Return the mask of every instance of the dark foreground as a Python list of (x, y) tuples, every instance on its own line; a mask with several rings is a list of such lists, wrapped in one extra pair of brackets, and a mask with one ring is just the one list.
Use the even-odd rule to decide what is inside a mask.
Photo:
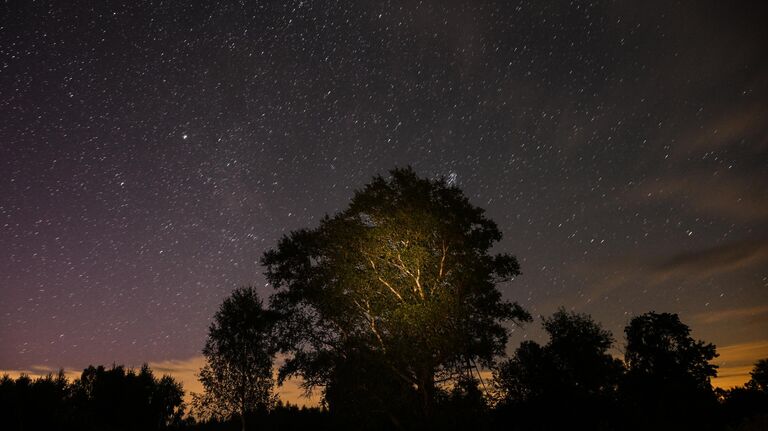
[[(668, 388), (639, 401), (620, 397), (610, 399), (578, 398), (564, 391), (519, 403), (501, 402), (491, 406), (477, 385), (468, 385), (441, 393), (431, 417), (427, 419), (405, 399), (388, 401), (397, 410), (385, 411), (375, 408), (377, 404), (363, 395), (332, 411), (325, 408), (303, 408), (278, 402), (270, 411), (255, 412), (247, 417), (248, 430), (386, 430), (390, 429), (489, 430), (550, 430), (573, 429), (614, 430), (768, 430), (768, 392), (749, 385), (727, 391), (714, 390), (711, 397), (677, 393)], [(62, 374), (39, 379), (3, 377), (0, 381), (0, 429), (9, 431), (24, 430), (97, 430), (101, 431), (158, 430), (242, 430), (242, 424), (239, 417), (222, 420), (197, 421), (186, 413), (181, 387), (170, 377), (156, 378), (147, 366), (137, 372), (119, 367), (88, 367), (80, 378), (70, 383)]]

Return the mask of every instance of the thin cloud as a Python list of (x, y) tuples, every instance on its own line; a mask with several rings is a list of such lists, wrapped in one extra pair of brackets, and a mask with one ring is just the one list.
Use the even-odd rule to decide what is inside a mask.
[(750, 176), (744, 175), (738, 176), (721, 173), (717, 175), (692, 175), (684, 178), (680, 177), (663, 178), (652, 183), (646, 183), (637, 190), (637, 196), (633, 197), (641, 202), (684, 202), (690, 205), (697, 212), (705, 215), (741, 221), (756, 221), (768, 219), (768, 190), (763, 185), (765, 179), (758, 175)]
[(768, 357), (768, 339), (763, 339), (755, 341), (730, 345), (718, 348), (718, 352), (720, 355), (719, 362), (724, 363), (732, 362), (743, 363), (751, 363), (756, 358)]
[(677, 157), (686, 157), (691, 152), (703, 152), (717, 150), (736, 145), (747, 144), (747, 148), (758, 153), (768, 147), (768, 129), (766, 125), (768, 121), (768, 109), (761, 106), (755, 106), (742, 110), (725, 114), (711, 124), (699, 130), (691, 132), (688, 136), (681, 139), (682, 145), (678, 146)]
[(569, 271), (586, 280), (587, 290), (583, 293), (588, 297), (603, 295), (630, 285), (651, 288), (670, 282), (690, 282), (718, 276), (768, 263), (768, 239), (753, 241), (739, 241), (704, 249), (680, 253), (651, 261), (643, 256), (628, 256), (616, 259), (600, 261), (588, 266), (576, 265), (569, 267)]
[(729, 309), (717, 311), (709, 311), (705, 313), (700, 313), (693, 316), (694, 320), (700, 323), (708, 324), (717, 323), (724, 321), (758, 318), (763, 320), (768, 319), (768, 305), (761, 305), (763, 306), (746, 307)]
[(713, 385), (723, 388), (729, 388), (745, 384), (750, 378), (749, 372), (751, 371), (757, 359), (762, 358), (768, 358), (768, 340), (759, 340), (756, 341), (720, 347), (717, 350), (720, 355), (714, 362), (720, 366), (717, 378), (713, 379)]
[(743, 241), (717, 246), (712, 248), (679, 254), (649, 268), (653, 271), (654, 277), (658, 282), (673, 278), (689, 278), (699, 279), (751, 266), (768, 260), (768, 240), (760, 240), (758, 241)]

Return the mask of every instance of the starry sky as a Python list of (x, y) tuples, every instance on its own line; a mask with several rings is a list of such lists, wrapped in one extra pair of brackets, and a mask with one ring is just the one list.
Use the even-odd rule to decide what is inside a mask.
[[(421, 176), (449, 178), (498, 223), (505, 236), (497, 249), (517, 255), (524, 275), (500, 288), (536, 315), (549, 315), (560, 306), (592, 314), (621, 340), (623, 327), (632, 316), (652, 310), (678, 312), (696, 336), (719, 345), (721, 373), (731, 383), (742, 383), (752, 362), (768, 355), (768, 32), (766, 2), (580, 1), (285, 1), (267, 2), (43, 2), (4, 2), (0, 7), (0, 370), (82, 369), (89, 364), (155, 364), (162, 370), (195, 369), (213, 312), (233, 288), (249, 283), (270, 294), (257, 259), (284, 234), (344, 208), (356, 189), (395, 166), (411, 165)], [(538, 322), (514, 331), (508, 350), (525, 338), (542, 339)]]

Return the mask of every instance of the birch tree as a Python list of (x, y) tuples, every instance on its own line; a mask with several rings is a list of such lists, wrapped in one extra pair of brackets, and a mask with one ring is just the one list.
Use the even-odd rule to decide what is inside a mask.
[(220, 306), (209, 329), (209, 333), (203, 352), (206, 362), (199, 374), (199, 379), (203, 386), (204, 392), (193, 396), (193, 406), (197, 415), (203, 418), (229, 419), (236, 416), (240, 419), (242, 431), (246, 430), (248, 417), (255, 412), (268, 410), (276, 400), (273, 391), (274, 384), (273, 369), (274, 357), (272, 337), (273, 319), (272, 311), (266, 310), (253, 287), (237, 288)]
[(440, 179), (423, 179), (409, 168), (392, 170), (389, 178), (377, 177), (354, 195), (347, 209), (331, 217), (325, 216), (316, 228), (294, 231), (282, 238), (275, 249), (267, 251), (262, 258), (268, 280), (276, 290), (271, 299), (271, 308), (281, 315), (279, 330), (280, 347), (288, 355), (279, 377), (302, 376), (307, 388), (327, 387), (336, 367), (362, 350), (386, 365), (392, 375), (418, 394), (422, 416), (429, 417), (432, 413), (438, 384), (478, 372), (504, 353), (507, 337), (505, 322), (519, 323), (530, 319), (528, 313), (516, 303), (504, 300), (498, 286), (520, 274), (518, 261), (508, 253), (492, 254), (489, 249), (502, 238), (497, 225), (485, 216), (484, 210), (471, 204), (459, 189)]

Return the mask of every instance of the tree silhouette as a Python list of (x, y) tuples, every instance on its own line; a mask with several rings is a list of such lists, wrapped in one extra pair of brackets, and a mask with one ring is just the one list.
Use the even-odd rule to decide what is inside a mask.
[(15, 380), (5, 374), (0, 382), (0, 412), (4, 429), (20, 430), (34, 427), (27, 423), (32, 416), (33, 408), (31, 403), (33, 402), (31, 387), (33, 382), (29, 376), (23, 374)]
[(717, 357), (715, 345), (694, 340), (690, 335), (690, 329), (680, 321), (676, 314), (650, 312), (632, 319), (625, 331), (627, 339), (625, 358), (629, 373), (651, 377), (663, 380), (687, 380), (690, 384), (705, 389), (710, 387), (710, 378), (716, 376), (717, 366), (708, 362)]
[(281, 239), (276, 249), (268, 251), (262, 259), (268, 279), (277, 291), (270, 300), (272, 308), (281, 313), (281, 348), (289, 354), (280, 376), (301, 375), (308, 387), (329, 386), (335, 369), (347, 359), (346, 347), (355, 346), (378, 358), (403, 385), (414, 389), (418, 395), (422, 417), (432, 416), (437, 391), (436, 380), (448, 380), (470, 374), (477, 365), (490, 365), (504, 350), (508, 334), (501, 322), (529, 320), (528, 314), (517, 304), (504, 301), (496, 285), (519, 274), (518, 262), (508, 254), (491, 255), (489, 248), (502, 237), (497, 225), (486, 217), (483, 210), (470, 204), (459, 189), (439, 180), (421, 179), (410, 168), (392, 170), (390, 179), (378, 177), (355, 194), (348, 208), (335, 216), (323, 218), (317, 228), (295, 231)]
[(753, 370), (750, 373), (751, 378), (747, 385), (748, 388), (754, 390), (762, 392), (768, 394), (768, 359), (762, 359), (755, 363)]
[(243, 287), (235, 290), (221, 305), (214, 317), (203, 352), (206, 360), (205, 366), (200, 370), (199, 378), (205, 392), (193, 395), (193, 403), (196, 414), (202, 417), (213, 417), (225, 419), (235, 416), (239, 417), (242, 431), (246, 429), (247, 418), (260, 410), (268, 410), (275, 401), (273, 371), (274, 351), (272, 347), (272, 330), (274, 323), (273, 313), (265, 309), (255, 289), (251, 287)]
[(725, 391), (721, 391), (723, 410), (725, 421), (732, 429), (747, 430), (761, 430), (768, 429), (768, 359), (762, 359), (757, 362), (750, 373), (751, 379), (742, 387), (738, 387)]
[(34, 426), (28, 426), (27, 429), (37, 427), (40, 429), (47, 429), (60, 428), (68, 422), (67, 414), (69, 390), (68, 382), (63, 371), (64, 370), (60, 370), (55, 377), (51, 374), (44, 376), (33, 381), (31, 385), (31, 396), (30, 405), (26, 408), (31, 408), (33, 412), (28, 419), (34, 423)]
[(715, 422), (712, 414), (717, 408), (716, 399), (709, 380), (717, 374), (717, 366), (709, 362), (717, 356), (715, 345), (692, 339), (689, 327), (681, 322), (676, 314), (650, 312), (633, 318), (625, 329), (626, 343), (625, 358), (627, 373), (622, 385), (622, 392), (630, 423), (639, 429), (671, 429), (694, 426), (704, 430), (713, 427)]
[(91, 366), (84, 370), (80, 378), (71, 383), (66, 378), (63, 372), (34, 379), (24, 375), (14, 380), (6, 375), (0, 381), (0, 429), (7, 430), (91, 430), (108, 431), (159, 430), (180, 426), (184, 411), (182, 386), (167, 375), (157, 380), (146, 364), (138, 373), (120, 366), (109, 368)]
[(137, 373), (131, 369), (127, 370), (122, 366), (113, 366), (109, 370), (102, 366), (88, 367), (72, 385), (72, 398), (75, 421), (81, 429), (110, 430), (139, 430), (162, 429), (178, 425), (184, 413), (182, 386), (168, 375), (157, 379), (146, 363)]
[(174, 427), (179, 425), (184, 415), (183, 406), (183, 398), (184, 392), (181, 384), (171, 377), (167, 375), (163, 375), (160, 379), (155, 381), (152, 397), (150, 404), (152, 413), (156, 419), (156, 425), (158, 429), (169, 427)]
[[(613, 340), (612, 334), (585, 314), (570, 313), (562, 309), (543, 321), (543, 326), (549, 337), (549, 341), (544, 347), (533, 341), (524, 341), (510, 359), (500, 365), (495, 374), (496, 382), (504, 397), (501, 403), (502, 416), (511, 417), (515, 416), (519, 425), (528, 429), (561, 429), (565, 426), (576, 426), (582, 428), (599, 429), (607, 426), (615, 397), (616, 387), (622, 372), (622, 363), (609, 353)], [(558, 412), (554, 416), (546, 412)]]

